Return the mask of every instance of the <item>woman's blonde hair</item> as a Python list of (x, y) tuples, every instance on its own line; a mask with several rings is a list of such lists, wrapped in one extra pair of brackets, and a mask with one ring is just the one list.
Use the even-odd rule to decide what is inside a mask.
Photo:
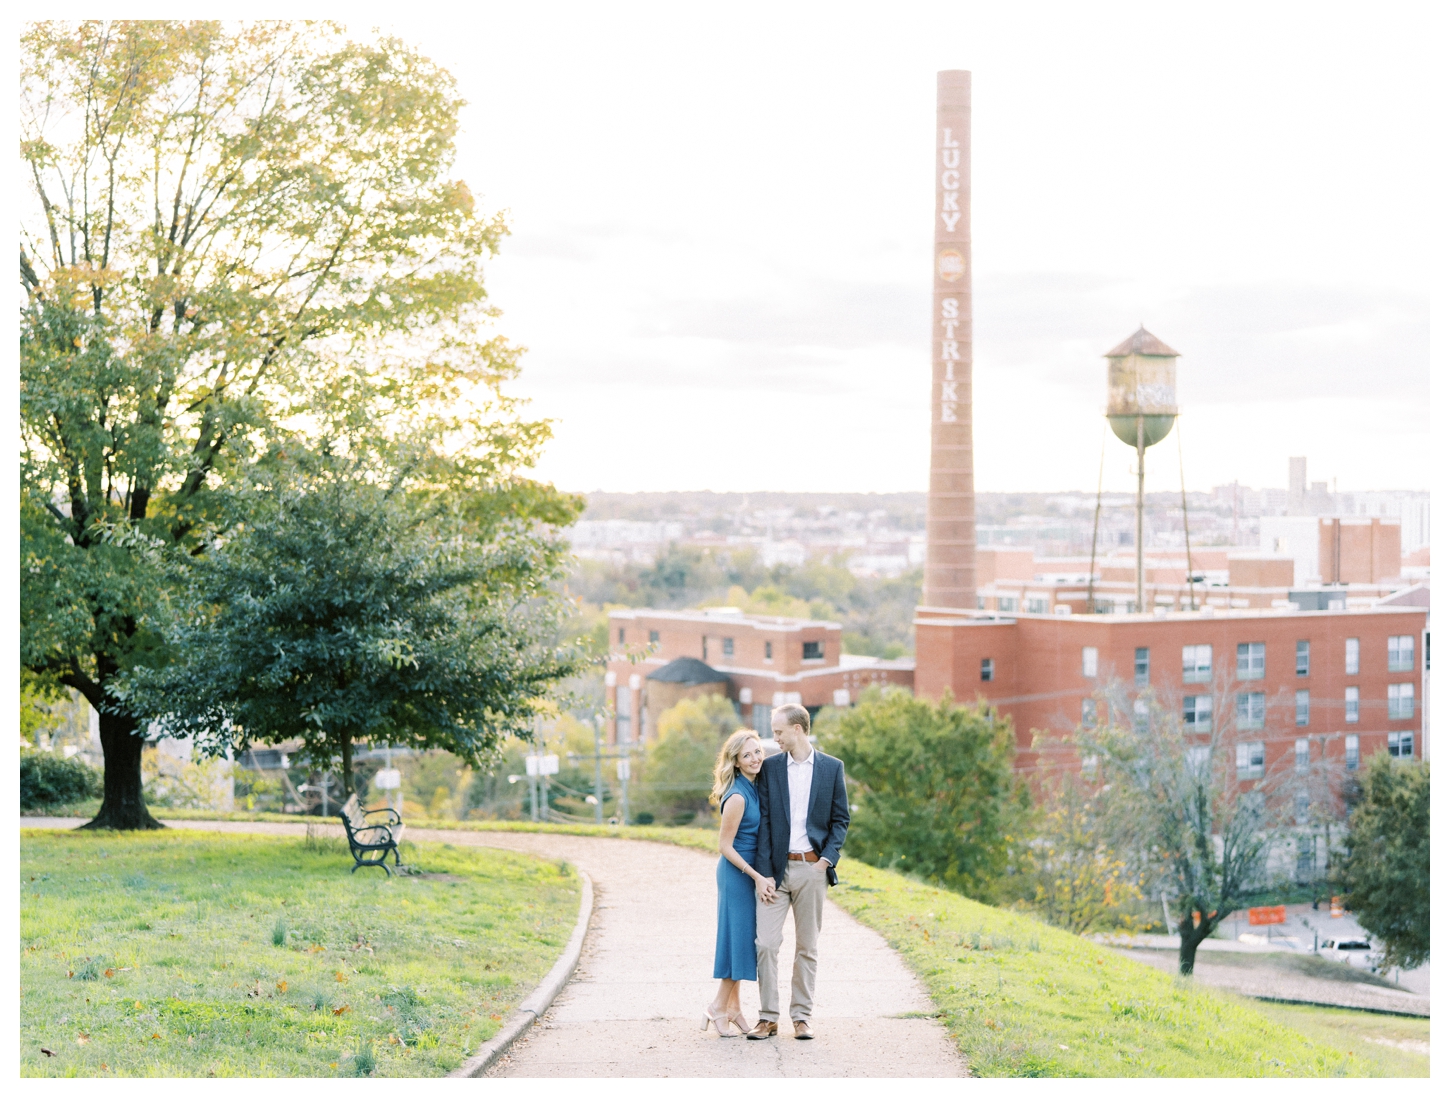
[(748, 740), (759, 739), (757, 732), (749, 728), (742, 728), (731, 734), (721, 747), (714, 769), (714, 784), (709, 800), (710, 805), (718, 807), (733, 785), (739, 771), (738, 764), (739, 756)]

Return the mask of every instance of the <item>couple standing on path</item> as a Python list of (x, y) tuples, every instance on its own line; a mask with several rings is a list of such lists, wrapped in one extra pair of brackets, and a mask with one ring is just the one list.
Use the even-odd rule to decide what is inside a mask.
[[(796, 947), (791, 984), (790, 1016), (796, 1040), (810, 1039), (818, 940), (827, 886), (836, 884), (835, 867), (850, 823), (843, 762), (816, 750), (810, 742), (810, 715), (804, 707), (790, 703), (772, 711), (772, 734), (781, 751), (767, 758), (765, 747), (753, 730), (741, 729), (728, 737), (717, 759), (711, 802), (721, 810), (718, 918), (714, 976), (721, 981), (715, 998), (707, 1007), (702, 1029), (713, 1024), (721, 1037), (733, 1036), (732, 1028), (754, 1041), (776, 1036), (780, 1019), (777, 962), (787, 911), (794, 911)], [(739, 983), (759, 975), (760, 1015), (755, 1027), (748, 1029), (739, 1004)]]

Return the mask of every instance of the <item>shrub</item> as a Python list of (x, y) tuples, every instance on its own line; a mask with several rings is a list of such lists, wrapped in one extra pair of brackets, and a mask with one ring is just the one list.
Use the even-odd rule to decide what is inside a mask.
[(62, 758), (45, 751), (22, 751), (20, 759), (20, 797), (22, 810), (58, 806), (101, 795), (102, 790), (102, 774), (77, 758)]

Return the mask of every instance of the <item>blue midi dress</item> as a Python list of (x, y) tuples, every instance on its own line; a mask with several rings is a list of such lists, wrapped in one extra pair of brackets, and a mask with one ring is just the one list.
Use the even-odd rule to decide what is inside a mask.
[[(721, 855), (717, 867), (718, 904), (717, 913), (717, 940), (714, 971), (714, 978), (753, 981), (757, 979), (755, 939), (756, 933), (756, 902), (754, 881)], [(738, 775), (733, 786), (721, 803), (722, 808), (731, 795), (741, 795), (745, 802), (744, 812), (732, 846), (748, 864), (752, 864), (756, 849), (761, 816), (758, 794), (753, 781)]]

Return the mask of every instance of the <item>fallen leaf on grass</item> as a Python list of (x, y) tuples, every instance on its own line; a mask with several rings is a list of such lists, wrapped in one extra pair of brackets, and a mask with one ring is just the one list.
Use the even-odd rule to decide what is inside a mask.
[(104, 976), (108, 978), (115, 976), (115, 970), (111, 968), (107, 968), (104, 972)]
[(48, 1048), (43, 1047), (39, 1050), (47, 1057), (53, 1057), (57, 1054), (54, 1051)]
[(276, 984), (277, 990), (282, 993), (286, 993), (288, 986), (288, 982), (285, 980), (279, 980)]
[(343, 983), (347, 983), (347, 976), (341, 970), (334, 973), (336, 982)]
[(79, 1033), (76, 1039), (76, 1043), (82, 1046), (89, 1043), (90, 1039), (89, 1035), (85, 1033)]
[(350, 1007), (347, 1003), (331, 1011), (334, 1016), (339, 1016), (350, 1011)]
[(157, 1032), (153, 1032), (150, 1039), (153, 1040), (161, 1040), (161, 1035)]
[(107, 1063), (104, 1062), (100, 1064), (100, 1071), (110, 1071), (109, 1067)]
[(497, 1022), (502, 1020), (501, 1015), (497, 1014), (489, 1014), (490, 1019)]

